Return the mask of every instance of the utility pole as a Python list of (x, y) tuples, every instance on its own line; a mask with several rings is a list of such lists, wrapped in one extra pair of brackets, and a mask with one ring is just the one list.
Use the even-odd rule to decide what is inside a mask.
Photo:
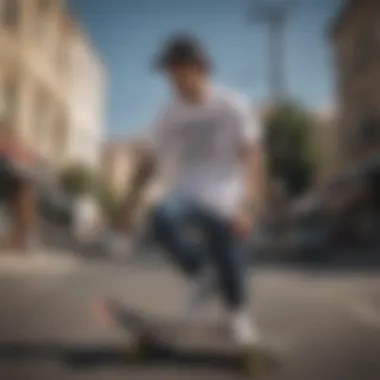
[(268, 79), (271, 101), (275, 104), (277, 104), (283, 100), (286, 95), (286, 70), (285, 47), (285, 36), (286, 26), (290, 12), (296, 4), (293, 0), (292, 2), (283, 2), (276, 4), (272, 4), (261, 2), (252, 8), (251, 13), (250, 22), (266, 22), (269, 29), (269, 42), (268, 69), (269, 67)]
[[(285, 1), (274, 3), (265, 1), (256, 2), (251, 9), (249, 20), (251, 23), (256, 22), (267, 23), (269, 35), (268, 48), (268, 79), (270, 103), (271, 108), (283, 102), (287, 94), (286, 71), (285, 34), (288, 18), (292, 9), (295, 5), (294, 1)], [(287, 190), (283, 188), (281, 178), (274, 178), (272, 173), (266, 172), (264, 183), (266, 198), (264, 202), (269, 211), (272, 207), (279, 209), (283, 192)], [(263, 156), (264, 161), (266, 161), (268, 152), (264, 151)], [(278, 193), (282, 189), (281, 194)]]
[[(270, 113), (279, 104), (283, 102), (287, 96), (286, 65), (286, 53), (285, 48), (287, 23), (292, 12), (297, 7), (305, 5), (314, 7), (329, 6), (337, 0), (260, 0), (256, 0), (252, 5), (249, 14), (249, 23), (265, 23), (268, 27), (269, 36), (268, 47), (268, 78), (270, 101)], [(275, 178), (274, 175), (265, 170), (265, 190), (267, 206), (274, 205), (277, 199), (281, 203), (281, 199), (287, 191), (281, 178)], [(269, 154), (264, 148), (264, 160), (266, 160)], [(276, 205), (275, 208), (280, 207)]]

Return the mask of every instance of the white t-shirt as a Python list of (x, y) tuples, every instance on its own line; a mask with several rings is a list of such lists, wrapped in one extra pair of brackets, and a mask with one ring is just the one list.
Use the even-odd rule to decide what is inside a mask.
[(254, 119), (253, 111), (248, 102), (231, 92), (213, 88), (202, 103), (192, 104), (176, 98), (164, 109), (153, 130), (151, 138), (153, 146), (164, 172), (169, 172), (173, 181), (171, 187), (198, 203), (221, 215), (230, 216), (241, 206), (244, 188), (244, 170), (240, 156), (241, 148), (246, 144), (251, 143), (260, 138), (260, 127), (258, 121)]

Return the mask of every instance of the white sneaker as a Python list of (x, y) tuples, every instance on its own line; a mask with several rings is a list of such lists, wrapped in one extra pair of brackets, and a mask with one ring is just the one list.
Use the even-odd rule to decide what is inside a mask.
[(231, 314), (230, 325), (230, 332), (235, 343), (239, 345), (246, 346), (254, 345), (259, 343), (259, 330), (254, 320), (250, 318), (249, 313), (245, 311), (236, 311)]
[(190, 299), (185, 308), (186, 315), (194, 316), (196, 314), (200, 312), (205, 305), (207, 300), (215, 293), (216, 289), (216, 285), (217, 280), (215, 271), (208, 267), (200, 274), (200, 276), (195, 279), (194, 284), (194, 288), (191, 294)]

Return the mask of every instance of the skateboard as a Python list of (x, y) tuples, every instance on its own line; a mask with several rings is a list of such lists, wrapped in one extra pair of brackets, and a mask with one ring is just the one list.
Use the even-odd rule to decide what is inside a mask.
[(180, 362), (191, 362), (195, 365), (206, 364), (229, 367), (239, 371), (251, 378), (266, 372), (271, 369), (275, 368), (278, 364), (275, 358), (275, 353), (268, 348), (257, 346), (236, 346), (223, 330), (222, 326), (216, 323), (185, 320), (180, 321), (149, 316), (127, 307), (115, 300), (107, 299), (99, 302), (96, 309), (97, 315), (101, 317), (102, 321), (107, 323), (111, 322), (122, 328), (130, 338), (125, 350), (126, 359), (141, 363), (151, 360), (170, 360)]

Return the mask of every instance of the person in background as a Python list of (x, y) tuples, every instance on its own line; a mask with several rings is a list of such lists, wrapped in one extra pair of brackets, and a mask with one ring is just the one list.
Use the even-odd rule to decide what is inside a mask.
[(78, 244), (82, 246), (85, 246), (89, 244), (95, 239), (98, 229), (100, 221), (100, 211), (98, 205), (94, 199), (91, 195), (83, 194), (85, 195), (80, 196), (75, 200), (74, 205), (73, 226), (75, 239)]

